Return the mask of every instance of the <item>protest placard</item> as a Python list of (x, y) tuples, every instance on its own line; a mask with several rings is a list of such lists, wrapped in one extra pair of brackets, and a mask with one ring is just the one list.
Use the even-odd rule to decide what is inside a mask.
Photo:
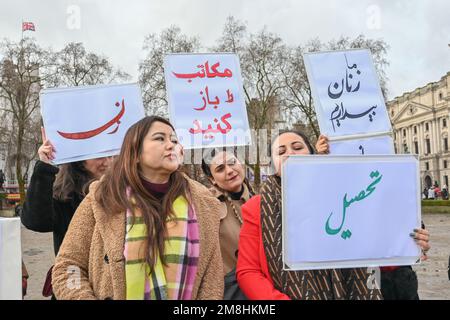
[(330, 141), (330, 154), (335, 155), (377, 155), (375, 154), (383, 155), (387, 155), (395, 153), (393, 141), (391, 136), (387, 135), (383, 135), (379, 136), (372, 136), (365, 138), (356, 138), (340, 140)]
[(81, 87), (59, 88), (43, 90), (40, 97), (41, 103), (41, 112), (47, 137), (51, 140), (56, 150), (56, 159), (52, 162), (59, 164), (119, 154), (124, 136), (129, 127), (145, 116), (140, 89), (136, 84), (119, 85), (85, 86)]
[(22, 281), (21, 248), (20, 218), (0, 218), (0, 300), (22, 300)]
[(419, 162), (414, 155), (363, 156), (290, 156), (282, 166), (283, 234), (283, 261), (292, 270), (310, 270), (314, 269), (411, 265), (416, 263), (420, 256), (420, 248), (409, 235), (415, 228), (420, 228), (421, 224), (419, 176)]
[(314, 103), (321, 132), (331, 137), (347, 135), (387, 132), (391, 132), (391, 127), (385, 104), (372, 59), (370, 51), (366, 49), (355, 49), (357, 50), (335, 51), (308, 53), (304, 54), (304, 61), (314, 99)]
[(171, 124), (175, 126), (180, 143), (187, 149), (210, 147), (247, 145), (251, 143), (251, 138), (248, 121), (238, 57), (234, 54), (170, 54), (165, 57), (164, 67)]

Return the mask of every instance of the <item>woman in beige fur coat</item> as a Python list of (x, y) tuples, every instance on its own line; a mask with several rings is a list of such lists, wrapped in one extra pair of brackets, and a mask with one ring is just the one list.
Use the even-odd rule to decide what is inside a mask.
[(173, 299), (177, 300), (204, 299), (223, 299), (223, 278), (221, 252), (219, 242), (219, 226), (222, 207), (219, 201), (210, 194), (206, 188), (178, 171), (181, 154), (173, 126), (165, 119), (158, 117), (146, 117), (135, 124), (126, 133), (120, 154), (111, 168), (100, 181), (92, 184), (89, 193), (77, 209), (59, 252), (53, 272), (53, 289), (57, 299), (138, 299), (142, 300)]

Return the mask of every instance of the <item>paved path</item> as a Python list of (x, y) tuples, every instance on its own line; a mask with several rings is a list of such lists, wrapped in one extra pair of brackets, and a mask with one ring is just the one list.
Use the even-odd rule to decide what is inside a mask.
[(22, 256), (29, 274), (27, 294), (25, 297), (26, 300), (40, 300), (49, 299), (42, 296), (42, 290), (47, 272), (54, 262), (53, 241), (52, 233), (37, 233), (28, 230), (22, 226)]
[(447, 270), (449, 261), (450, 249), (450, 214), (424, 214), (423, 219), (425, 224), (430, 233), (431, 248), (428, 254), (429, 259), (421, 264), (415, 267), (419, 281), (419, 295), (423, 300), (434, 299), (441, 299), (450, 300), (450, 282)]
[[(450, 282), (447, 275), (448, 260), (450, 253), (450, 215), (434, 214), (428, 214), (423, 216), (424, 221), (431, 234), (432, 248), (429, 253), (429, 260), (414, 268), (418, 273), (419, 285), (419, 294), (422, 299), (443, 299), (450, 300)], [(41, 296), (42, 288), (47, 271), (54, 261), (52, 233), (36, 233), (22, 228), (22, 242), (23, 258), (26, 264), (30, 277), (28, 283), (28, 293), (25, 299), (47, 299)]]

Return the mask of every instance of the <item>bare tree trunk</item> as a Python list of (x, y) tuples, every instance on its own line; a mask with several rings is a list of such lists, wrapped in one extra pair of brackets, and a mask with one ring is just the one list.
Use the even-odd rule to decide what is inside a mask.
[(257, 143), (257, 148), (256, 163), (254, 167), (254, 186), (256, 190), (259, 190), (261, 182), (261, 175), (260, 164), (259, 147), (259, 143)]
[(16, 158), (16, 176), (19, 188), (20, 199), (20, 203), (22, 206), (25, 201), (25, 192), (24, 181), (22, 171), (22, 155), (23, 157), (22, 150), (23, 142), (24, 130), (24, 126), (21, 121), (19, 121), (18, 128), (18, 137), (17, 141)]

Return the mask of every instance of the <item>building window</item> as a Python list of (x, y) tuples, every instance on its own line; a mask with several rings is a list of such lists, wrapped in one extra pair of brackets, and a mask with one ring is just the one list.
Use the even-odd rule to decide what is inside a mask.
[(403, 129), (403, 137), (406, 137), (406, 129)]
[(446, 174), (444, 177), (444, 183), (448, 188), (449, 182), (448, 181), (448, 177)]
[(426, 154), (430, 154), (431, 153), (431, 149), (430, 140), (428, 137), (426, 140)]
[(425, 170), (428, 171), (429, 171), (429, 162), (425, 162)]
[(447, 126), (447, 119), (445, 118), (443, 118), (443, 127), (446, 128)]
[(446, 159), (445, 161), (444, 159), (443, 164), (444, 169), (447, 169), (448, 165), (448, 163)]
[(439, 99), (440, 101), (443, 100), (443, 95), (441, 91), (439, 94)]
[(418, 143), (417, 141), (414, 141), (414, 148), (415, 154), (419, 154), (419, 150)]
[(403, 152), (405, 153), (409, 153), (407, 144), (405, 142), (403, 145)]
[(425, 123), (425, 130), (428, 131), (429, 131), (429, 123)]
[(444, 151), (447, 152), (448, 150), (448, 139), (446, 136), (443, 140)]
[(414, 129), (414, 134), (417, 134), (417, 126), (414, 126), (413, 131)]

